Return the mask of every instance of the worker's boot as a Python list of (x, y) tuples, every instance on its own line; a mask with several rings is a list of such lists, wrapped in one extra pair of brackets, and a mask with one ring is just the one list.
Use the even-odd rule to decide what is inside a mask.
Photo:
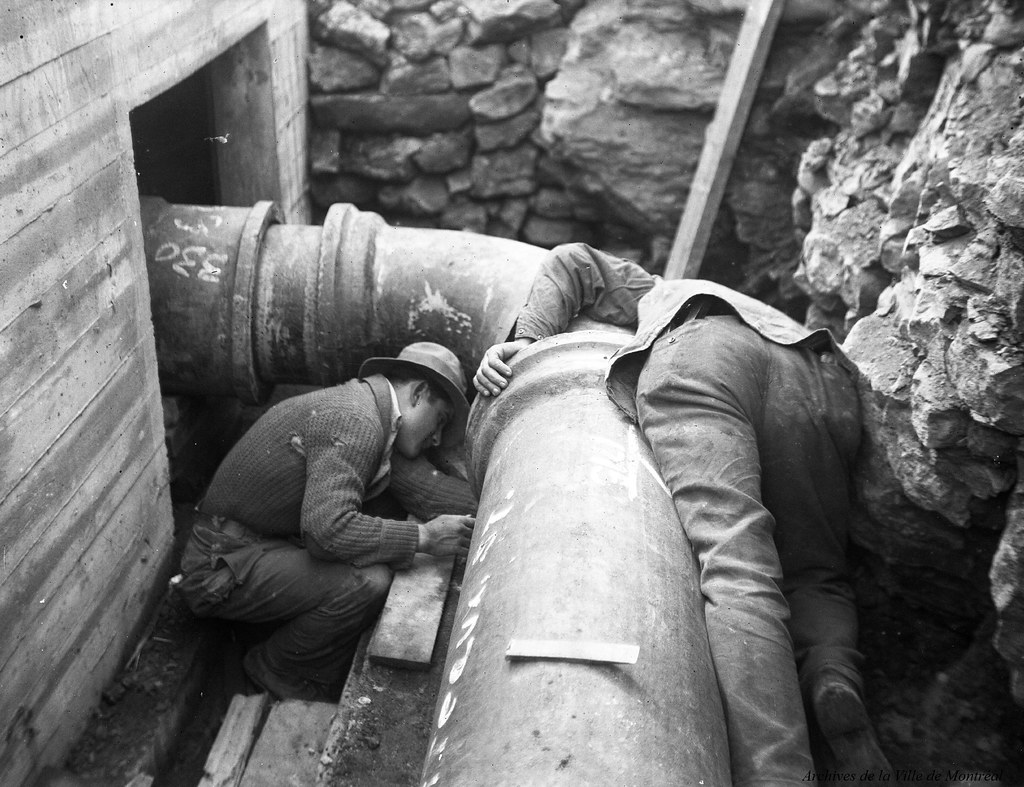
[(858, 689), (837, 672), (825, 670), (815, 682), (812, 697), (813, 710), (818, 727), (828, 746), (834, 759), (834, 770), (845, 773), (855, 773), (858, 777), (866, 772), (874, 774), (873, 779), (877, 781), (882, 773), (887, 773), (892, 780), (892, 769), (879, 744)]
[(280, 675), (266, 663), (261, 645), (256, 645), (248, 651), (243, 660), (243, 667), (247, 677), (259, 691), (269, 693), (276, 700), (296, 699), (311, 702), (337, 702), (340, 689), (337, 694), (329, 687), (314, 681), (293, 676), (287, 677)]

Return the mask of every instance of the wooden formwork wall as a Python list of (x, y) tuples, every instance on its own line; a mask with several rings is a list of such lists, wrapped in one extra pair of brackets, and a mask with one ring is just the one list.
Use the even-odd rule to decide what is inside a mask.
[(17, 0), (0, 4), (0, 627), (0, 784), (26, 784), (42, 766), (60, 762), (85, 723), (104, 686), (127, 655), (168, 574), (173, 531), (161, 405), (128, 112), (209, 64), (215, 117), (232, 142), (219, 160), (219, 191), (226, 204), (249, 204), (258, 199), (277, 199), (289, 221), (308, 222), (305, 168), (307, 23), (304, 0), (84, 0), (61, 2)]

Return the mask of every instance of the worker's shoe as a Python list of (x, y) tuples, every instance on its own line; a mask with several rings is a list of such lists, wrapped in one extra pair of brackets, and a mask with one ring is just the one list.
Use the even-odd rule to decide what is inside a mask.
[(817, 724), (834, 758), (834, 769), (839, 772), (862, 774), (868, 772), (875, 774), (873, 778), (877, 781), (882, 773), (888, 774), (891, 781), (893, 774), (892, 769), (879, 744), (859, 692), (850, 682), (834, 672), (826, 672), (816, 683), (813, 691), (812, 702)]
[(260, 645), (248, 650), (243, 660), (243, 667), (247, 677), (259, 691), (266, 692), (278, 700), (295, 699), (310, 702), (337, 702), (339, 693), (332, 691), (330, 687), (314, 681), (290, 676), (282, 676), (271, 669), (265, 662)]

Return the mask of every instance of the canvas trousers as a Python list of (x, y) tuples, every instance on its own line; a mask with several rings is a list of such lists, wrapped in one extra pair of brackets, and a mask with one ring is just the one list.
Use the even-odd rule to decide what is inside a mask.
[(733, 781), (737, 786), (801, 784), (812, 766), (801, 686), (806, 696), (822, 669), (835, 669), (860, 686), (856, 614), (845, 565), (850, 495), (850, 472), (860, 440), (860, 414), (854, 381), (831, 353), (780, 345), (766, 340), (733, 315), (691, 320), (661, 335), (653, 345), (639, 378), (636, 396), (639, 425), (651, 447), (698, 562), (710, 645), (726, 716)]
[(333, 686), (344, 677), (340, 674), (356, 649), (361, 633), (371, 625), (386, 601), (393, 574), (388, 566), (379, 564), (358, 568), (348, 564), (314, 559), (304, 548), (284, 539), (259, 537), (233, 522), (208, 518), (205, 523), (195, 524), (182, 557), (183, 579), (178, 588), (196, 615), (255, 623), (279, 623), (267, 640), (258, 646), (262, 666), (289, 682), (309, 681), (322, 686)]

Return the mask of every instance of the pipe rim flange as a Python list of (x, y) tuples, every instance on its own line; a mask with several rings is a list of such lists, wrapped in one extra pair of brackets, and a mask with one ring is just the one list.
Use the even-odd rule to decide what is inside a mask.
[(312, 355), (307, 362), (320, 384), (329, 385), (339, 381), (338, 350), (342, 340), (336, 328), (337, 314), (336, 292), (337, 260), (344, 242), (348, 227), (357, 209), (349, 203), (335, 203), (330, 206), (324, 220), (315, 283), (315, 307), (311, 310), (314, 316)]
[[(599, 382), (605, 378), (604, 361), (625, 344), (633, 333), (627, 329), (597, 322), (585, 317), (578, 317), (572, 322), (566, 332), (540, 339), (519, 352), (509, 363), (515, 372), (512, 382), (498, 397), (476, 396), (471, 407), (466, 430), (466, 450), (470, 484), (478, 496), (482, 491), (493, 445), (502, 430), (541, 390), (548, 397), (558, 389), (552, 382), (553, 377), (560, 384), (576, 387), (579, 376), (592, 377)], [(565, 366), (560, 358), (567, 348), (588, 351), (570, 367)]]
[(272, 386), (261, 379), (258, 373), (253, 341), (253, 317), (258, 259), (264, 235), (270, 225), (283, 223), (283, 214), (275, 201), (259, 201), (254, 205), (245, 221), (239, 240), (232, 305), (232, 368), (231, 372), (234, 394), (245, 403), (257, 404), (266, 400), (270, 393)]
[(376, 265), (375, 250), (377, 233), (390, 228), (378, 214), (360, 210), (349, 203), (336, 203), (330, 208), (324, 221), (321, 251), (318, 264), (317, 299), (317, 343), (318, 365), (322, 379), (335, 381), (355, 376), (362, 361), (366, 355), (374, 327), (373, 279)]

